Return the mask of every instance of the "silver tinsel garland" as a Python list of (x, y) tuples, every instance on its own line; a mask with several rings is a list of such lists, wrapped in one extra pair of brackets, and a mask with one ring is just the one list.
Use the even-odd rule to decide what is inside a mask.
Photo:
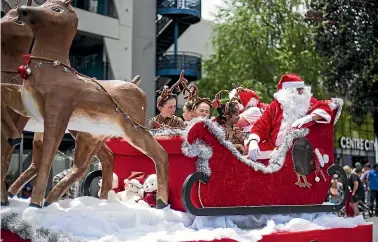
[(189, 157), (194, 157), (198, 156), (196, 167), (197, 167), (197, 171), (202, 172), (208, 175), (212, 174), (208, 162), (211, 157), (213, 152), (211, 147), (202, 141), (198, 139), (192, 144), (187, 143), (187, 136), (191, 128), (198, 122), (204, 122), (210, 132), (215, 136), (219, 143), (232, 152), (233, 155), (240, 161), (246, 164), (252, 168), (256, 171), (260, 171), (264, 173), (273, 173), (279, 171), (282, 167), (285, 162), (287, 152), (292, 145), (295, 139), (307, 136), (309, 129), (299, 129), (293, 130), (289, 132), (284, 141), (277, 151), (273, 153), (269, 160), (269, 164), (266, 166), (259, 162), (253, 161), (240, 154), (240, 153), (234, 146), (230, 141), (225, 140), (225, 134), (223, 130), (217, 123), (212, 121), (208, 119), (197, 119), (191, 122), (184, 136), (184, 142), (182, 146), (182, 150), (183, 154)]
[(157, 129), (152, 129), (148, 131), (154, 136), (180, 136), (184, 134), (185, 132), (185, 130), (183, 129), (176, 129), (164, 128), (161, 128)]
[(18, 235), (25, 240), (30, 240), (33, 242), (84, 242), (89, 241), (83, 238), (79, 238), (68, 234), (54, 231), (53, 230), (41, 227), (42, 228), (37, 228), (29, 223), (23, 220), (20, 215), (14, 212), (2, 212), (1, 215), (1, 229), (9, 231)]
[[(212, 156), (213, 152), (211, 147), (198, 139), (192, 144), (187, 143), (187, 135), (194, 124), (203, 121), (211, 133), (215, 136), (219, 143), (232, 152), (233, 155), (240, 161), (248, 165), (256, 171), (260, 171), (264, 173), (273, 173), (279, 171), (282, 167), (285, 161), (287, 152), (293, 144), (294, 140), (300, 138), (307, 136), (309, 132), (308, 128), (292, 130), (288, 133), (282, 145), (276, 151), (272, 153), (267, 166), (259, 162), (253, 161), (242, 155), (240, 153), (231, 142), (225, 140), (225, 134), (222, 128), (217, 123), (207, 119), (198, 118), (191, 121), (184, 135), (184, 142), (182, 146), (182, 150), (183, 154), (189, 157), (198, 157), (197, 164), (196, 162), (197, 171), (202, 172), (210, 176), (211, 172), (208, 161)], [(337, 111), (334, 123), (335, 125), (341, 114), (343, 104), (343, 100), (339, 98), (331, 98), (330, 108), (334, 111), (337, 107)]]

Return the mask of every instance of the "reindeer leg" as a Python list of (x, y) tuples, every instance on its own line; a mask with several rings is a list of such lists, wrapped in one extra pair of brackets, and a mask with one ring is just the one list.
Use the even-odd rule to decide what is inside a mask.
[(34, 135), (33, 142), (32, 161), (30, 165), (17, 179), (10, 187), (8, 190), (8, 194), (11, 196), (17, 195), (24, 185), (36, 176), (38, 168), (38, 163), (41, 157), (42, 148), (43, 140), (43, 133), (35, 133)]
[(38, 207), (42, 207), (43, 200), (47, 185), (49, 173), (51, 168), (53, 159), (58, 149), (60, 143), (63, 137), (69, 121), (72, 112), (69, 108), (58, 101), (59, 100), (50, 99), (45, 100), (44, 113), (44, 131), (42, 151), (42, 156), (40, 160), (38, 169), (37, 173), (36, 182), (32, 194), (29, 206)]
[(101, 188), (100, 199), (107, 199), (107, 195), (108, 193), (112, 188), (113, 172), (114, 156), (112, 152), (106, 145), (104, 143), (97, 153), (98, 160), (99, 159), (100, 159), (102, 166), (102, 184)]
[[(11, 147), (8, 143), (5, 137), (2, 136), (1, 141), (1, 205), (3, 206), (9, 204), (8, 200), (7, 191), (5, 183), (5, 178), (7, 174), (9, 166), (10, 161), (15, 147)], [(22, 116), (15, 112), (9, 109), (9, 114), (14, 121), (15, 119), (15, 122), (17, 129), (21, 132), (24, 128), (28, 122), (29, 118)]]
[(163, 148), (150, 133), (146, 130), (139, 129), (135, 130), (131, 124), (126, 122), (124, 126), (125, 130), (125, 135), (123, 138), (126, 140), (136, 148), (154, 161), (158, 183), (158, 188), (156, 197), (157, 201), (157, 208), (163, 208), (167, 206), (168, 202), (168, 190), (169, 192), (168, 183), (168, 154)]
[(8, 111), (12, 111), (5, 105), (3, 101), (1, 104), (1, 131), (2, 135), (6, 138), (10, 146), (13, 147), (21, 143), (21, 135), (10, 115)]
[[(89, 166), (91, 161), (96, 153), (98, 151), (105, 140), (101, 137), (97, 137), (85, 132), (77, 132), (76, 138), (75, 145), (75, 156), (72, 167), (67, 175), (55, 185), (52, 191), (48, 195), (45, 202), (45, 206), (58, 201), (69, 189), (74, 183), (82, 178), (87, 170)], [(70, 131), (71, 135), (74, 132)]]

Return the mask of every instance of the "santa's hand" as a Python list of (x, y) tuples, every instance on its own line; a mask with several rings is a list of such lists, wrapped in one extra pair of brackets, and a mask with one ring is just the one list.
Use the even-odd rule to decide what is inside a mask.
[(311, 115), (307, 115), (295, 121), (291, 126), (293, 128), (298, 127), (296, 128), (301, 128), (303, 125), (308, 123), (312, 121), (312, 117)]
[(260, 155), (260, 150), (258, 144), (259, 143), (255, 140), (251, 140), (250, 144), (249, 142), (248, 153), (251, 160), (256, 161), (258, 156)]

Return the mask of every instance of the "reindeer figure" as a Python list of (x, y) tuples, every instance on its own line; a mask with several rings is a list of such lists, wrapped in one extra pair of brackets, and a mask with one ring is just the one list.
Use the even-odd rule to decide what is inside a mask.
[[(70, 131), (71, 135), (76, 139), (76, 150), (72, 168), (67, 176), (59, 182), (49, 194), (44, 205), (46, 205), (59, 200), (72, 184), (83, 176), (96, 152), (98, 157), (101, 161), (103, 169), (103, 187), (100, 198), (105, 198), (108, 192), (111, 188), (111, 184), (113, 168), (113, 154), (104, 143), (105, 137), (96, 137), (87, 133), (83, 133), (74, 131)], [(17, 11), (13, 10), (2, 19), (2, 47), (7, 51), (2, 52), (3, 63), (2, 70), (15, 70), (21, 63), (21, 55), (27, 53), (31, 46), (33, 38), (33, 33), (30, 27), (19, 20)], [(20, 115), (12, 111), (5, 103), (18, 110), (23, 106), (21, 95), (21, 88), (22, 80), (16, 71), (11, 77), (4, 71), (2, 74), (3, 81), (2, 90), (3, 103), (2, 116), (3, 120), (9, 113), (3, 113), (9, 110), (17, 118), (23, 121), (16, 127), (12, 119), (6, 123), (2, 120), (2, 131), (13, 126), (19, 134), (23, 129), (28, 119), (26, 110)], [(21, 174), (8, 190), (8, 194), (12, 197), (20, 191), (24, 185), (32, 179), (36, 175), (39, 161), (42, 150), (43, 133), (36, 132), (34, 136), (32, 161), (28, 169)], [(14, 149), (7, 144), (3, 136), (2, 149), (2, 170), (4, 179), (8, 168), (10, 159)], [(5, 182), (2, 185), (2, 206), (8, 205), (8, 198), (6, 194)], [(7, 1), (3, 1), (4, 10), (7, 12), (12, 8)], [(131, 82), (137, 85), (141, 82), (141, 78), (138, 74)], [(29, 124), (26, 130), (33, 131), (41, 131), (35, 127)], [(28, 1), (27, 5), (31, 6), (31, 1)], [(15, 63), (12, 68), (10, 66), (11, 63)], [(3, 84), (9, 82), (10, 80), (11, 84)]]
[(22, 72), (25, 78), (22, 89), (22, 98), (28, 113), (34, 118), (44, 122), (44, 130), (42, 154), (39, 165), (35, 187), (32, 194), (30, 205), (40, 207), (43, 201), (43, 195), (45, 191), (49, 172), (53, 158), (66, 129), (91, 133), (100, 136), (113, 136), (122, 137), (131, 144), (154, 161), (158, 178), (157, 207), (161, 208), (166, 206), (168, 202), (168, 156), (166, 152), (143, 125), (145, 121), (147, 104), (145, 94), (136, 84), (113, 80), (100, 84), (95, 80), (82, 76), (70, 67), (68, 57), (70, 46), (77, 29), (78, 19), (69, 1), (57, 0), (51, 0), (38, 7), (21, 6), (18, 10), (20, 19), (31, 26), (35, 35), (35, 41), (30, 57), (25, 68)]
[[(27, 25), (18, 19), (18, 13), (15, 9), (11, 11), (11, 6), (7, 1), (3, 0), (2, 5), (5, 13), (8, 13), (1, 19), (2, 43), (2, 100), (2, 150), (2, 181), (1, 206), (8, 205), (8, 198), (4, 181), (9, 165), (14, 148), (8, 145), (6, 139), (8, 133), (7, 129), (13, 128), (18, 135), (21, 133), (29, 119), (26, 112), (21, 115), (15, 112), (4, 103), (10, 104), (18, 109), (23, 106), (21, 95), (22, 79), (15, 70), (22, 64), (21, 56), (29, 51), (34, 37), (32, 29)], [(77, 143), (76, 147), (78, 151), (70, 174), (53, 189), (46, 200), (48, 203), (57, 201), (72, 184), (76, 180), (83, 176), (88, 167), (93, 155), (92, 149), (98, 149), (95, 145), (103, 140), (85, 133), (79, 134), (75, 131), (70, 131)], [(27, 170), (15, 181), (9, 189), (8, 193), (11, 197), (18, 193), (25, 184), (33, 178), (36, 174), (38, 163), (42, 150), (43, 133), (35, 133), (33, 143), (33, 155), (31, 164)], [(105, 187), (111, 188), (111, 176), (113, 168), (113, 155), (107, 147), (103, 145), (97, 155), (102, 162), (104, 177), (103, 182)], [(136, 76), (132, 81), (137, 84), (141, 81), (141, 76)], [(103, 189), (103, 198), (107, 193), (107, 189)], [(27, 5), (31, 6), (31, 1), (27, 1)], [(110, 178), (110, 183), (106, 181)], [(5, 102), (9, 99), (11, 101)]]
[[(6, 14), (1, 18), (1, 43), (2, 47), (1, 56), (1, 83), (9, 83), (21, 87), (22, 81), (17, 72), (17, 67), (22, 64), (21, 56), (29, 51), (34, 37), (32, 29), (28, 26), (18, 20), (18, 14), (16, 10), (12, 8), (8, 1), (2, 0), (2, 5), (3, 9), (2, 14)], [(8, 170), (10, 160), (14, 150), (15, 145), (20, 142), (20, 134), (24, 127), (28, 121), (28, 118), (22, 116), (12, 110), (2, 102), (1, 111), (1, 130), (2, 134), (1, 143), (1, 206), (8, 205), (8, 200), (5, 182), (5, 178)], [(29, 0), (26, 5), (31, 5), (31, 0)], [(21, 105), (21, 98), (19, 103)]]

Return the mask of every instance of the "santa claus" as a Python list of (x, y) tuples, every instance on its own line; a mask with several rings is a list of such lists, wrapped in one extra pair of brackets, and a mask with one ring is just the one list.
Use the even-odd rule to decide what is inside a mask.
[(232, 90), (229, 95), (230, 100), (236, 99), (239, 103), (240, 117), (239, 121), (234, 126), (241, 128), (243, 132), (250, 132), (252, 127), (261, 116), (263, 111), (263, 105), (260, 100), (257, 94), (250, 89), (238, 87)]
[(254, 125), (248, 138), (245, 143), (248, 147), (249, 156), (252, 160), (269, 159), (273, 151), (282, 144), (286, 135), (291, 128), (300, 128), (304, 125), (313, 121), (317, 123), (329, 123), (331, 120), (331, 111), (330, 106), (323, 102), (317, 100), (312, 95), (310, 86), (305, 86), (304, 82), (298, 75), (292, 74), (286, 74), (281, 77), (278, 86), (278, 90), (274, 95), (275, 100), (269, 105), (259, 120)]

